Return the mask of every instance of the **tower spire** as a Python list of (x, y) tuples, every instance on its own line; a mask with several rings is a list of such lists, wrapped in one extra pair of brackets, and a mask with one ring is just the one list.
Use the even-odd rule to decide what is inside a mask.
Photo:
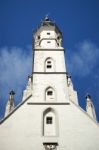
[(6, 106), (5, 117), (14, 109), (14, 97), (15, 93), (12, 89), (9, 93), (9, 98)]
[(69, 73), (67, 73), (67, 83), (68, 87), (69, 99), (73, 102), (78, 105), (78, 102), (77, 91), (74, 90), (73, 84), (71, 79), (71, 75), (70, 77)]
[(23, 93), (23, 99), (22, 97), (23, 102), (25, 98), (26, 99), (29, 95), (30, 96), (32, 92), (32, 83), (33, 77), (34, 76), (30, 75), (28, 77), (28, 83), (26, 88)]
[(90, 117), (92, 117), (95, 121), (96, 119), (96, 115), (94, 106), (92, 100), (91, 95), (87, 94), (86, 97), (86, 110)]

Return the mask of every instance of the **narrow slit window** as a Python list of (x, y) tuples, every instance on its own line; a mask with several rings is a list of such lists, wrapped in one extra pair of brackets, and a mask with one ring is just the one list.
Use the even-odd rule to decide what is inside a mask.
[(51, 64), (51, 61), (47, 61), (48, 64)]
[(51, 41), (47, 41), (47, 43), (51, 43)]
[(46, 124), (52, 124), (52, 117), (47, 117), (46, 120)]

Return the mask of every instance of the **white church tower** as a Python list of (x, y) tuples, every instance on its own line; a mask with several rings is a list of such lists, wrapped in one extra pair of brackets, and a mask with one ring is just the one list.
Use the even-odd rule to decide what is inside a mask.
[[(0, 144), (1, 150), (62, 150), (99, 150), (99, 126), (96, 120), (96, 118), (91, 115), (91, 110), (93, 111), (95, 107), (90, 107), (90, 103), (87, 95), (87, 106), (86, 108), (87, 112), (80, 107), (78, 103), (77, 92), (74, 90), (70, 75), (68, 74), (66, 70), (64, 53), (65, 51), (62, 45), (62, 34), (60, 30), (54, 22), (47, 17), (45, 18), (38, 27), (33, 33), (33, 63), (32, 74), (28, 78), (28, 83), (26, 89), (23, 94), (22, 102), (9, 113), (0, 123)], [(95, 110), (94, 113), (95, 116)]]

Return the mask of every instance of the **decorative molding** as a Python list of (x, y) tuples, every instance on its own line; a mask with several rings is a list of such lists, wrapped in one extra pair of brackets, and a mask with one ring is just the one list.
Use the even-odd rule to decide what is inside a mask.
[(70, 105), (70, 103), (68, 102), (63, 103), (59, 102), (27, 102), (28, 105)]
[(67, 76), (67, 72), (32, 72), (32, 74), (66, 74)]
[(59, 143), (43, 143), (43, 144), (45, 148), (45, 150), (56, 150), (56, 148), (58, 144)]
[(63, 49), (49, 49), (45, 48), (47, 49), (32, 49), (35, 51), (47, 51), (45, 52), (50, 51), (58, 51), (56, 52), (61, 51), (66, 51)]

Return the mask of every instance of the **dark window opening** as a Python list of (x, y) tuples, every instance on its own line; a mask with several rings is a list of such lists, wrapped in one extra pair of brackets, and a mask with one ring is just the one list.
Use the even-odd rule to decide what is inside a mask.
[(47, 91), (47, 95), (52, 95), (54, 93), (51, 91)]
[(47, 35), (50, 35), (50, 32), (47, 32)]
[(45, 150), (56, 150), (58, 145), (58, 143), (43, 143), (43, 144), (45, 148)]
[(60, 38), (58, 35), (57, 39), (59, 40)]
[(40, 36), (38, 36), (38, 39), (40, 39)]
[(52, 124), (52, 117), (47, 117), (46, 120), (46, 124)]
[(52, 66), (51, 65), (47, 65), (47, 68), (51, 68)]
[(51, 43), (51, 41), (47, 41), (47, 43)]
[(50, 62), (52, 61), (47, 61), (48, 64), (52, 63)]

